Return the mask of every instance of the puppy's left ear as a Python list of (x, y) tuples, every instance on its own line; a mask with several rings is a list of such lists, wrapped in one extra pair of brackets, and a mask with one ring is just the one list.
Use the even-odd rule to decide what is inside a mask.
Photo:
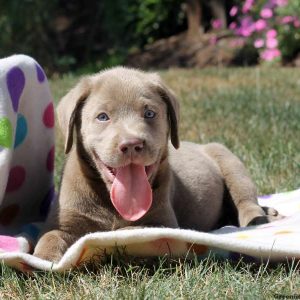
[(155, 89), (160, 96), (162, 100), (166, 103), (167, 107), (168, 115), (170, 130), (171, 141), (174, 148), (178, 149), (180, 145), (179, 138), (178, 130), (179, 120), (179, 103), (173, 91), (165, 85), (157, 74), (151, 74), (153, 77), (152, 85), (153, 84)]

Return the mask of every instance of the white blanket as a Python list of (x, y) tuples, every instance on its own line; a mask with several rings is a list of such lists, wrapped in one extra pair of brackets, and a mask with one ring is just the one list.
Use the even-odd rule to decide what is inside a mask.
[(222, 258), (238, 259), (242, 256), (249, 258), (253, 261), (259, 262), (268, 260), (276, 262), (291, 259), (300, 259), (300, 189), (291, 192), (272, 195), (267, 198), (263, 197), (259, 199), (260, 204), (274, 207), (288, 216), (284, 219), (268, 224), (243, 228), (229, 227), (224, 227), (213, 232), (207, 233), (190, 230), (163, 228), (147, 228), (94, 233), (88, 234), (80, 239), (69, 248), (59, 263), (53, 263), (36, 258), (29, 254), (18, 251), (14, 252), (3, 252), (0, 256), (4, 263), (23, 271), (31, 271), (35, 269), (61, 271), (80, 266), (83, 262), (95, 259), (100, 263), (103, 257), (114, 252), (119, 249), (126, 254), (140, 257), (170, 255), (174, 257), (185, 257), (192, 254), (204, 257), (212, 253)]

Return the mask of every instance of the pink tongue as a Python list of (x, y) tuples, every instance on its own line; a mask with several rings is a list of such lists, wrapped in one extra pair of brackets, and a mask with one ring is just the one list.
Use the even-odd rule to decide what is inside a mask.
[(135, 221), (141, 218), (149, 209), (152, 203), (152, 191), (145, 171), (145, 167), (139, 165), (131, 164), (121, 168), (116, 169), (116, 176), (113, 182), (110, 194), (113, 205), (123, 218), (130, 221)]

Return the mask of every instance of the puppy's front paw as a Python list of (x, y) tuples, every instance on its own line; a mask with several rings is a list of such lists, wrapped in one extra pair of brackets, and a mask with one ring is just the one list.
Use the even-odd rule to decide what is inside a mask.
[(46, 249), (39, 249), (36, 251), (34, 251), (33, 255), (36, 257), (41, 258), (41, 259), (53, 262), (54, 262), (58, 263), (63, 255), (61, 253), (55, 252), (51, 253)]
[(246, 225), (249, 226), (254, 226), (263, 224), (268, 223), (270, 222), (267, 216), (258, 216), (254, 218)]
[(247, 226), (258, 225), (259, 225), (272, 222), (278, 220), (280, 220), (284, 218), (284, 216), (280, 215), (277, 210), (271, 207), (261, 207), (265, 213), (265, 215), (263, 216), (258, 216), (254, 218), (249, 222)]
[(53, 262), (58, 262), (62, 257), (66, 250), (67, 250), (68, 246), (67, 242), (61, 237), (61, 233), (59, 231), (55, 230), (47, 233), (42, 236), (35, 247), (33, 255), (42, 259), (47, 260)]
[(265, 211), (266, 215), (274, 216), (278, 216), (279, 214), (277, 210), (271, 207), (263, 207), (261, 208)]

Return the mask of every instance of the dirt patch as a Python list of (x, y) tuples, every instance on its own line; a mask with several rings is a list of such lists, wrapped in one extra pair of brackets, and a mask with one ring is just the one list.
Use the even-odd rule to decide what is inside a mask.
[(194, 67), (201, 68), (211, 66), (249, 65), (257, 64), (258, 59), (258, 55), (252, 51), (249, 51), (245, 46), (243, 40), (233, 36), (225, 32), (216, 34), (210, 33), (202, 34), (192, 39), (185, 33), (159, 40), (150, 45), (146, 46), (142, 51), (138, 51), (129, 55), (126, 62), (126, 65), (142, 68), (154, 68), (156, 69), (174, 67)]

